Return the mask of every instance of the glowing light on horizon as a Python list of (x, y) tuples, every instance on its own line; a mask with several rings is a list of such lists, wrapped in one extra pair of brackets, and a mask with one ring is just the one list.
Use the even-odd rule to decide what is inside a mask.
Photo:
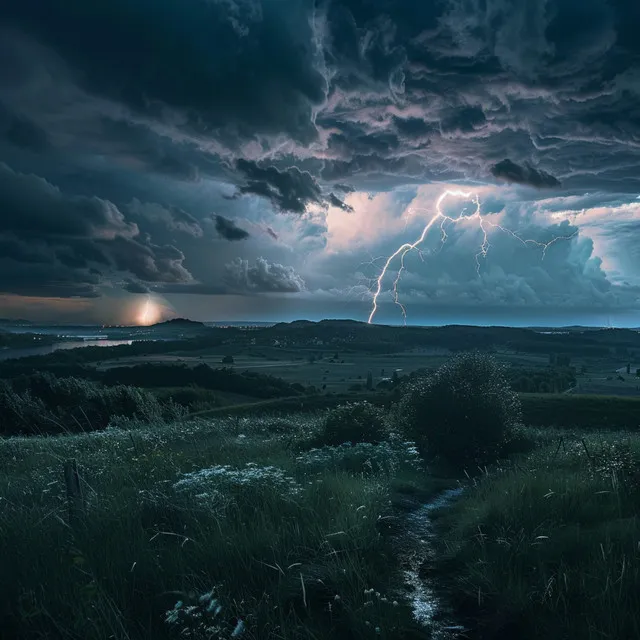
[(137, 319), (139, 325), (146, 326), (154, 324), (161, 320), (162, 311), (159, 305), (156, 304), (152, 299), (151, 295), (148, 295), (141, 309)]
[[(436, 212), (426, 224), (417, 240), (412, 243), (404, 243), (393, 253), (387, 258), (381, 271), (377, 278), (368, 323), (372, 323), (378, 308), (378, 299), (382, 292), (383, 281), (393, 261), (399, 257), (400, 265), (392, 286), (393, 301), (401, 310), (405, 326), (407, 315), (406, 307), (400, 302), (398, 288), (402, 274), (405, 269), (405, 256), (411, 251), (416, 250), (423, 260), (422, 254), (419, 247), (425, 240), (431, 228), (439, 221), (442, 246), (447, 241), (447, 235), (445, 225), (448, 222), (455, 224), (468, 220), (477, 220), (479, 228), (482, 232), (482, 242), (479, 250), (475, 255), (477, 273), (480, 274), (480, 258), (486, 258), (490, 246), (487, 227), (495, 228), (511, 236), (525, 246), (532, 245), (542, 248), (542, 259), (544, 259), (548, 248), (559, 240), (569, 240), (577, 235), (577, 230), (569, 236), (558, 236), (546, 243), (541, 242), (531, 239), (524, 239), (512, 231), (488, 220), (482, 216), (479, 196), (470, 192), (459, 190), (445, 190), (438, 198), (435, 205)], [(442, 204), (447, 197), (453, 197), (471, 201), (475, 206), (474, 212), (469, 215), (464, 215), (464, 210), (459, 216), (453, 217), (443, 213), (441, 209)], [(420, 210), (414, 208), (409, 213)]]

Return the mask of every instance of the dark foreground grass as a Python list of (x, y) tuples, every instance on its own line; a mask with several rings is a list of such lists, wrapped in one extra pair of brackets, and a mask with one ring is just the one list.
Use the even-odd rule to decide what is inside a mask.
[(640, 525), (638, 510), (640, 502), (640, 436), (633, 434), (602, 434), (566, 435), (551, 445), (544, 446), (505, 470), (491, 474), (472, 487), (450, 512), (442, 515), (439, 523), (443, 554), (436, 569), (448, 587), (461, 614), (466, 615), (475, 638), (631, 639), (640, 637), (640, 608), (637, 603), (640, 586)]
[[(409, 608), (390, 594), (397, 583), (396, 560), (379, 524), (390, 512), (394, 484), (424, 488), (412, 454), (396, 447), (396, 453), (380, 452), (381, 464), (375, 464), (375, 450), (305, 452), (304, 444), (312, 439), (321, 424), (315, 415), (282, 419), (239, 419), (198, 421), (155, 429), (116, 430), (59, 438), (16, 438), (0, 441), (0, 638), (84, 640), (198, 638), (417, 638), (429, 636), (413, 624)], [(74, 529), (69, 526), (62, 470), (63, 460), (73, 457), (80, 463), (87, 502), (86, 516)]]

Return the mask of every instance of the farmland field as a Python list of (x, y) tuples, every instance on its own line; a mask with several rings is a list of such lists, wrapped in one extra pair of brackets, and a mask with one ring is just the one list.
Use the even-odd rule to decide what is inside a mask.
[[(148, 363), (183, 364), (190, 366), (205, 364), (213, 367), (228, 366), (241, 371), (246, 370), (267, 373), (292, 383), (296, 382), (321, 388), (326, 385), (325, 390), (336, 393), (349, 391), (355, 385), (364, 385), (368, 372), (372, 373), (374, 384), (391, 377), (396, 369), (400, 375), (406, 375), (422, 369), (434, 370), (448, 359), (449, 354), (422, 350), (413, 350), (390, 354), (338, 353), (339, 359), (333, 360), (334, 353), (314, 349), (291, 351), (287, 350), (265, 349), (260, 354), (244, 352), (234, 354), (234, 363), (223, 365), (224, 352), (194, 354), (190, 352), (146, 355), (127, 358), (109, 359), (98, 363), (97, 368), (102, 371), (113, 367), (132, 366)], [(640, 379), (634, 373), (626, 375), (626, 365), (621, 368), (619, 359), (586, 359), (575, 360), (577, 385), (573, 392), (581, 394), (640, 396)], [(548, 365), (548, 357), (500, 351), (494, 354), (498, 360), (512, 366), (530, 369), (545, 369)], [(580, 372), (583, 365), (587, 372)]]

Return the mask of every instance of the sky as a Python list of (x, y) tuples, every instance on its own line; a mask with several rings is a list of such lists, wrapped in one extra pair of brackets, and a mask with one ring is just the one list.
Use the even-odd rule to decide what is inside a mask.
[[(437, 211), (436, 202), (443, 191), (464, 192), (443, 199), (442, 214), (417, 249), (392, 259), (382, 279), (373, 322), (402, 323), (418, 324), (585, 325), (640, 326), (640, 3), (633, 0), (143, 0), (22, 0), (0, 7), (0, 305), (0, 316), (50, 322), (127, 323), (180, 316), (202, 321), (349, 318), (367, 321), (385, 261), (405, 243), (414, 243)], [(473, 216), (478, 199), (482, 219)]]

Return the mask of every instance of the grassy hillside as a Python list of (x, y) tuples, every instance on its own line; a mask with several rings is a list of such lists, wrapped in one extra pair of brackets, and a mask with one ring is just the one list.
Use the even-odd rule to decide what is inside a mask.
[[(391, 514), (390, 500), (395, 481), (416, 482), (425, 476), (409, 463), (407, 453), (398, 453), (398, 467), (365, 465), (370, 456), (333, 456), (331, 464), (307, 450), (321, 423), (313, 416), (286, 419), (220, 419), (132, 431), (112, 431), (55, 438), (17, 438), (0, 440), (0, 554), (6, 579), (0, 580), (2, 638), (160, 639), (178, 638), (185, 627), (197, 638), (228, 638), (240, 627), (245, 638), (381, 638), (428, 637), (413, 622), (406, 602), (393, 604), (398, 583), (397, 565), (387, 539), (380, 536), (380, 521)], [(62, 468), (64, 458), (78, 459), (87, 506), (86, 516), (73, 528), (69, 527)], [(219, 629), (206, 636), (204, 627)]]
[(459, 612), (474, 626), (472, 637), (485, 639), (516, 638), (527, 640), (546, 638), (595, 640), (604, 638), (620, 640), (640, 637), (640, 608), (636, 605), (640, 581), (640, 521), (636, 510), (640, 496), (640, 435), (632, 434), (591, 433), (568, 436), (566, 432), (555, 433), (552, 439), (548, 430), (543, 433), (546, 442), (530, 455), (484, 476), (442, 519), (439, 528), (442, 556), (435, 567), (446, 583)]
[[(640, 637), (640, 617), (635, 597), (640, 587), (639, 525), (640, 463), (639, 401), (626, 398), (515, 393), (498, 363), (478, 353), (445, 364), (435, 375), (392, 390), (339, 396), (299, 394), (184, 415), (178, 398), (195, 407), (218, 398), (200, 387), (141, 389), (39, 375), (3, 383), (1, 422), (13, 421), (21, 433), (45, 432), (50, 421), (61, 435), (0, 438), (0, 552), (4, 578), (0, 578), (0, 638), (71, 640), (227, 639), (431, 638), (431, 626), (417, 621), (406, 582), (408, 561), (419, 593), (447, 594), (472, 640), (506, 638), (611, 639)], [(434, 538), (428, 501), (437, 490), (455, 485), (465, 488), (462, 499), (440, 517)], [(79, 481), (70, 501), (64, 467), (72, 459), (78, 463)], [(269, 376), (251, 378), (272, 386)]]

